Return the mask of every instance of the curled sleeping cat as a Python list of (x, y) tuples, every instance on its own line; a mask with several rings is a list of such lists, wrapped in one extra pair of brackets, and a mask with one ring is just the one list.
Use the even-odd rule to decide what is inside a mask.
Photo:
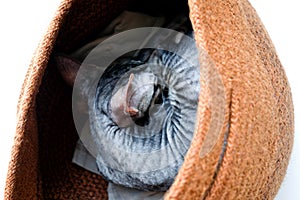
[[(138, 13), (134, 13), (126, 11), (118, 17), (100, 34), (99, 38), (86, 45), (69, 56), (57, 56), (56, 59), (58, 68), (66, 82), (72, 86), (78, 85), (79, 96), (81, 96), (79, 104), (85, 104), (87, 116), (79, 135), (87, 134), (88, 140), (78, 142), (74, 155), (73, 161), (86, 169), (101, 175), (110, 182), (108, 190), (110, 199), (162, 199), (164, 193), (172, 184), (192, 140), (196, 115), (198, 96), (200, 88), (199, 79), (199, 68), (196, 56), (186, 57), (181, 55), (198, 55), (192, 36), (192, 30), (187, 17), (181, 16), (170, 22), (165, 22), (164, 18), (153, 17)], [(147, 26), (161, 26), (178, 31), (177, 35), (171, 38), (167, 44), (158, 39), (158, 48), (141, 48), (127, 53), (117, 58), (106, 68), (97, 65), (94, 58), (101, 59), (97, 50), (98, 44), (113, 35), (127, 30)], [(183, 34), (188, 35), (193, 44), (185, 42)], [(88, 70), (101, 71), (98, 73), (83, 73)], [(150, 37), (160, 37), (160, 31)], [(81, 67), (85, 68), (81, 72), (81, 77), (77, 76)], [(172, 45), (173, 52), (167, 50)], [(173, 49), (177, 49), (179, 53)]]

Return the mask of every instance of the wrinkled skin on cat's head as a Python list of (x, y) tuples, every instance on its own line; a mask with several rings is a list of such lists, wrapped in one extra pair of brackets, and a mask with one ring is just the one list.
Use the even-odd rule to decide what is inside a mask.
[[(126, 127), (132, 124), (136, 120), (146, 116), (149, 109), (149, 107), (154, 104), (155, 99), (161, 94), (160, 88), (154, 87), (157, 85), (157, 81), (154, 75), (150, 73), (135, 74), (131, 73), (125, 85), (116, 85), (115, 92), (112, 97), (110, 101), (111, 113), (111, 117), (114, 122), (120, 127)], [(55, 60), (60, 73), (67, 84), (73, 87), (78, 72), (81, 65), (81, 63), (69, 57), (65, 56), (57, 56)], [(82, 100), (78, 102), (80, 110), (83, 112), (88, 110), (87, 105), (84, 101), (86, 101), (88, 93), (84, 91), (89, 89), (82, 86), (81, 91), (82, 89)], [(90, 77), (82, 77), (87, 79), (81, 82), (88, 82)], [(98, 67), (92, 65), (88, 67)]]

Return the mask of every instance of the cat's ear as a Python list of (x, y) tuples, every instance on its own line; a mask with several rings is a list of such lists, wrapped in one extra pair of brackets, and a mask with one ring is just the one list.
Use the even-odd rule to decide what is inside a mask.
[(58, 55), (60, 56), (56, 56), (55, 59), (56, 65), (62, 77), (68, 85), (69, 85), (73, 87), (78, 71), (81, 65), (82, 64), (78, 61), (70, 57), (62, 55)]

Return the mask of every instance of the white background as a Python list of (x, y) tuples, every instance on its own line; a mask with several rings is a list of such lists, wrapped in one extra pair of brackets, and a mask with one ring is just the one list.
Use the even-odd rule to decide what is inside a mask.
[[(0, 55), (1, 61), (0, 84), (0, 166), (0, 198), (3, 198), (3, 193), (8, 163), (10, 156), (10, 151), (13, 140), (15, 128), (15, 117), (17, 100), (25, 74), (34, 50), (50, 22), (59, 3), (59, 0), (26, 0), (8, 1), (0, 0)], [(294, 147), (291, 160), (286, 177), (277, 196), (276, 200), (300, 200), (300, 140), (299, 136), (300, 126), (299, 122), (300, 114), (300, 74), (298, 73), (300, 53), (299, 49), (300, 45), (300, 2), (297, 0), (250, 0), (266, 27), (275, 45), (280, 58), (285, 68), (292, 89), (295, 109), (295, 138)]]

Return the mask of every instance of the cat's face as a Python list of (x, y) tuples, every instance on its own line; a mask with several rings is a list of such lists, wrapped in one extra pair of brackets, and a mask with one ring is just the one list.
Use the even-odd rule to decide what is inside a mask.
[[(161, 98), (162, 92), (162, 88), (158, 81), (156, 76), (152, 73), (146, 73), (137, 72), (133, 73), (130, 73), (129, 77), (122, 78), (122, 80), (117, 83), (112, 92), (113, 93), (110, 99), (109, 104), (111, 113), (109, 113), (113, 121), (120, 127), (126, 127), (131, 125), (135, 121), (149, 116), (149, 111), (150, 107), (154, 105)], [(65, 56), (56, 56), (56, 62), (57, 66), (62, 77), (69, 86), (73, 87), (75, 82), (76, 76), (79, 70), (81, 63), (72, 58)], [(81, 97), (77, 104), (78, 104), (79, 112), (86, 113), (88, 110), (87, 102), (90, 94), (89, 92), (84, 92), (89, 90), (89, 82), (91, 77), (85, 76), (87, 77), (81, 76), (81, 78), (86, 78), (80, 82), (85, 83), (80, 87), (81, 93)], [(98, 68), (95, 66), (87, 66), (93, 68)]]

